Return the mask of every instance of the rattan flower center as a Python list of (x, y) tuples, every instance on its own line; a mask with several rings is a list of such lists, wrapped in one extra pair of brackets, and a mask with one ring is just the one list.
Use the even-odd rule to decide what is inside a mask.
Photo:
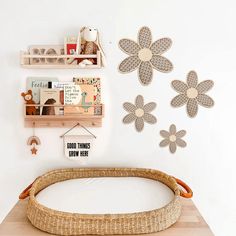
[(135, 110), (135, 115), (138, 117), (142, 117), (144, 114), (144, 110), (140, 108), (139, 108)]
[(171, 135), (170, 134), (169, 139), (171, 142), (175, 142), (176, 140), (176, 136), (175, 135)]
[(195, 88), (189, 88), (187, 91), (187, 96), (188, 98), (192, 98), (192, 99), (197, 97), (198, 95), (198, 90)]
[(145, 62), (146, 61), (150, 61), (152, 57), (152, 51), (148, 48), (144, 48), (142, 49), (138, 52), (138, 56), (140, 60)]

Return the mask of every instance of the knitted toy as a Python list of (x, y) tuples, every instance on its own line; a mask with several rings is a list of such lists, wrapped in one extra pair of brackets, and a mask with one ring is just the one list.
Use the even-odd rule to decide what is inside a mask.
[[(99, 34), (98, 30), (94, 28), (90, 27), (83, 27), (80, 32), (80, 45), (77, 45), (78, 49), (78, 51), (82, 54), (97, 54), (98, 49), (101, 53), (102, 65), (105, 66), (105, 55), (100, 43)], [(91, 59), (86, 59), (81, 62), (80, 65), (83, 66), (96, 63), (95, 62), (95, 60), (90, 58)]]
[[(37, 104), (33, 101), (33, 97), (32, 92), (31, 90), (28, 90), (28, 92), (24, 93), (22, 91), (21, 95), (24, 99), (27, 105), (28, 104)], [(26, 115), (35, 115), (36, 113), (36, 107), (34, 106), (27, 106), (26, 109)]]

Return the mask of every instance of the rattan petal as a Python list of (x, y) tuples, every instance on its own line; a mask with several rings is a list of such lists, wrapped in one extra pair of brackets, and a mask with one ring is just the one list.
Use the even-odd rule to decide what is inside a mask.
[(139, 50), (140, 50), (140, 46), (134, 41), (129, 39), (122, 39), (119, 41), (119, 45), (122, 51), (123, 51), (127, 54), (132, 55), (138, 54)]
[(197, 99), (189, 99), (187, 103), (187, 114), (192, 118), (196, 116), (198, 111), (198, 104), (196, 100)]
[(136, 106), (129, 102), (125, 102), (123, 105), (124, 109), (128, 112), (134, 112), (136, 110)]
[(171, 104), (173, 107), (178, 107), (182, 106), (186, 104), (188, 100), (187, 96), (185, 94), (181, 94), (179, 95), (178, 95), (172, 99)]
[(186, 135), (186, 131), (185, 130), (181, 130), (177, 132), (176, 131), (176, 136), (177, 138), (181, 138)]
[(176, 126), (173, 124), (172, 124), (169, 129), (170, 136), (171, 135), (175, 135), (176, 133)]
[(136, 118), (135, 114), (131, 113), (127, 115), (123, 118), (123, 123), (128, 124), (132, 123)]
[(139, 56), (132, 56), (128, 57), (121, 62), (119, 66), (119, 71), (122, 73), (128, 73), (134, 71), (136, 69), (137, 69), (141, 62), (139, 58), (137, 57)]
[(146, 85), (150, 84), (151, 80), (152, 82), (153, 74), (153, 69), (149, 61), (145, 62), (143, 62), (140, 64), (138, 73), (139, 79), (142, 85)]
[(170, 38), (163, 38), (156, 41), (152, 44), (152, 37), (150, 29), (147, 27), (142, 27), (138, 34), (138, 44), (132, 40), (126, 39), (122, 39), (119, 41), (119, 45), (122, 51), (131, 56), (123, 60), (119, 66), (119, 72), (124, 73), (128, 73), (134, 71), (138, 66), (139, 68), (138, 73), (138, 77), (142, 85), (148, 85), (152, 81), (153, 75), (153, 68), (161, 72), (165, 73), (170, 72), (173, 68), (172, 64), (167, 58), (160, 56), (170, 48), (172, 43)]
[(169, 149), (171, 153), (175, 153), (177, 148), (177, 146), (184, 147), (187, 145), (185, 141), (181, 139), (182, 137), (186, 135), (186, 131), (185, 130), (181, 130), (177, 132), (176, 127), (173, 123), (169, 128), (169, 132), (165, 130), (161, 130), (160, 133), (160, 134), (164, 139), (160, 144), (161, 147), (164, 147), (169, 145)]
[(155, 109), (156, 105), (154, 102), (151, 102), (145, 105), (144, 104), (144, 100), (143, 96), (139, 95), (138, 95), (135, 100), (135, 105), (131, 104), (132, 103), (127, 102), (123, 104), (124, 109), (130, 113), (123, 118), (123, 122), (126, 123), (130, 123), (135, 120), (135, 126), (137, 131), (142, 131), (144, 127), (144, 121), (150, 124), (153, 124), (157, 122), (157, 118), (149, 113), (150, 112)]
[(214, 85), (214, 82), (211, 80), (206, 80), (201, 82), (197, 85), (196, 89), (197, 89), (199, 94), (201, 94), (205, 93), (211, 89)]
[(213, 106), (214, 104), (214, 102), (212, 98), (205, 94), (199, 94), (197, 98), (198, 103), (203, 106), (209, 108)]
[(187, 84), (186, 84), (183, 82), (179, 80), (175, 80), (171, 82), (172, 86), (176, 91), (180, 93), (184, 93), (186, 92), (188, 88)]
[(169, 138), (170, 134), (169, 132), (165, 130), (161, 130), (160, 133), (160, 135), (164, 138)]
[(158, 55), (153, 55), (150, 61), (154, 68), (159, 71), (165, 73), (167, 73), (173, 70), (173, 66), (171, 62), (166, 58), (162, 56)]
[(170, 142), (169, 147), (169, 149), (171, 153), (175, 153), (176, 151), (176, 143), (174, 142)]
[(152, 37), (150, 29), (147, 27), (145, 26), (143, 27), (139, 30), (138, 39), (139, 44), (141, 48), (149, 48), (151, 44), (152, 40)]
[(146, 103), (148, 104), (144, 105), (143, 110), (144, 108), (145, 113), (153, 111), (156, 107), (156, 103), (154, 102), (149, 102), (151, 103)]
[(187, 83), (189, 87), (197, 88), (196, 87), (198, 83), (198, 80), (197, 73), (194, 71), (190, 71), (187, 76)]
[(159, 143), (160, 147), (165, 147), (169, 145), (170, 143), (169, 139), (163, 139), (160, 143), (160, 145)]
[(169, 38), (162, 38), (158, 40), (153, 43), (150, 48), (153, 54), (160, 55), (167, 51), (171, 46), (172, 44), (172, 40)]
[(177, 138), (176, 141), (176, 145), (183, 148), (187, 146), (187, 143), (183, 140), (179, 138)]
[(141, 132), (142, 131), (144, 127), (144, 123), (143, 118), (138, 117), (135, 121), (135, 127), (138, 132)]
[(135, 100), (136, 109), (137, 108), (143, 108), (144, 104), (144, 100), (143, 96), (139, 95), (138, 95)]
[(190, 117), (194, 117), (197, 115), (198, 109), (198, 104), (208, 108), (213, 106), (214, 102), (212, 98), (204, 94), (208, 91), (213, 87), (214, 83), (214, 82), (210, 80), (206, 80), (201, 82), (198, 84), (198, 80), (197, 73), (194, 71), (190, 71), (187, 75), (187, 84), (181, 81), (177, 80), (172, 81), (172, 85), (175, 90), (181, 94), (177, 96), (172, 99), (171, 104), (174, 107), (178, 107), (183, 105), (187, 102), (187, 113)]
[(143, 117), (144, 121), (150, 124), (155, 124), (157, 121), (156, 117), (154, 115), (147, 113), (145, 113)]

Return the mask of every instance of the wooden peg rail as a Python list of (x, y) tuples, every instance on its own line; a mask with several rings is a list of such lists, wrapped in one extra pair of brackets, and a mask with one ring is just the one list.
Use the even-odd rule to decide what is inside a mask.
[[(64, 114), (58, 115), (26, 115), (26, 107), (30, 106), (34, 106), (39, 107), (44, 106), (46, 105), (40, 105), (36, 104), (38, 105), (25, 105), (24, 115), (25, 127), (46, 127), (44, 128), (51, 127), (71, 127), (77, 123), (79, 123), (84, 126), (87, 127), (101, 127), (102, 125), (102, 119), (104, 116), (104, 105), (95, 105), (91, 107), (100, 107), (100, 113), (91, 115), (89, 114), (70, 114), (62, 115)], [(48, 105), (46, 106), (61, 107), (80, 107), (82, 106), (72, 105)]]

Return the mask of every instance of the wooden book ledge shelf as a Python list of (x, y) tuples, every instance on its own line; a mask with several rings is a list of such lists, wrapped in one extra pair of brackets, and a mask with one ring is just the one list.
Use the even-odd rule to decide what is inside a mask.
[[(41, 46), (36, 45), (34, 49), (38, 49), (37, 53), (31, 54), (30, 50), (26, 51), (21, 51), (20, 54), (20, 64), (23, 68), (40, 69), (75, 69), (97, 69), (102, 67), (101, 57), (101, 53), (98, 49), (97, 54), (88, 54), (90, 55), (80, 54), (68, 55), (64, 54), (64, 52), (63, 45), (45, 45), (45, 49), (41, 49)], [(94, 59), (96, 63), (94, 64), (89, 65), (81, 66), (78, 64), (84, 59)], [(57, 49), (57, 51), (55, 50), (53, 49)]]
[[(99, 105), (94, 105), (90, 107), (94, 107), (94, 114), (85, 114), (87, 113), (79, 114), (74, 113), (69, 114), (45, 115), (38, 114), (34, 115), (27, 115), (26, 110), (26, 108), (30, 106), (35, 106), (38, 110), (42, 110), (40, 108), (44, 106), (48, 107), (57, 108), (79, 108), (83, 106), (79, 105), (39, 105), (41, 104), (29, 105), (25, 104), (24, 115), (25, 127), (71, 127), (77, 123), (79, 123), (84, 126), (87, 127), (101, 127), (102, 125), (102, 119), (104, 116), (104, 106), (103, 104)], [(42, 112), (38, 111), (37, 113), (41, 113)]]

